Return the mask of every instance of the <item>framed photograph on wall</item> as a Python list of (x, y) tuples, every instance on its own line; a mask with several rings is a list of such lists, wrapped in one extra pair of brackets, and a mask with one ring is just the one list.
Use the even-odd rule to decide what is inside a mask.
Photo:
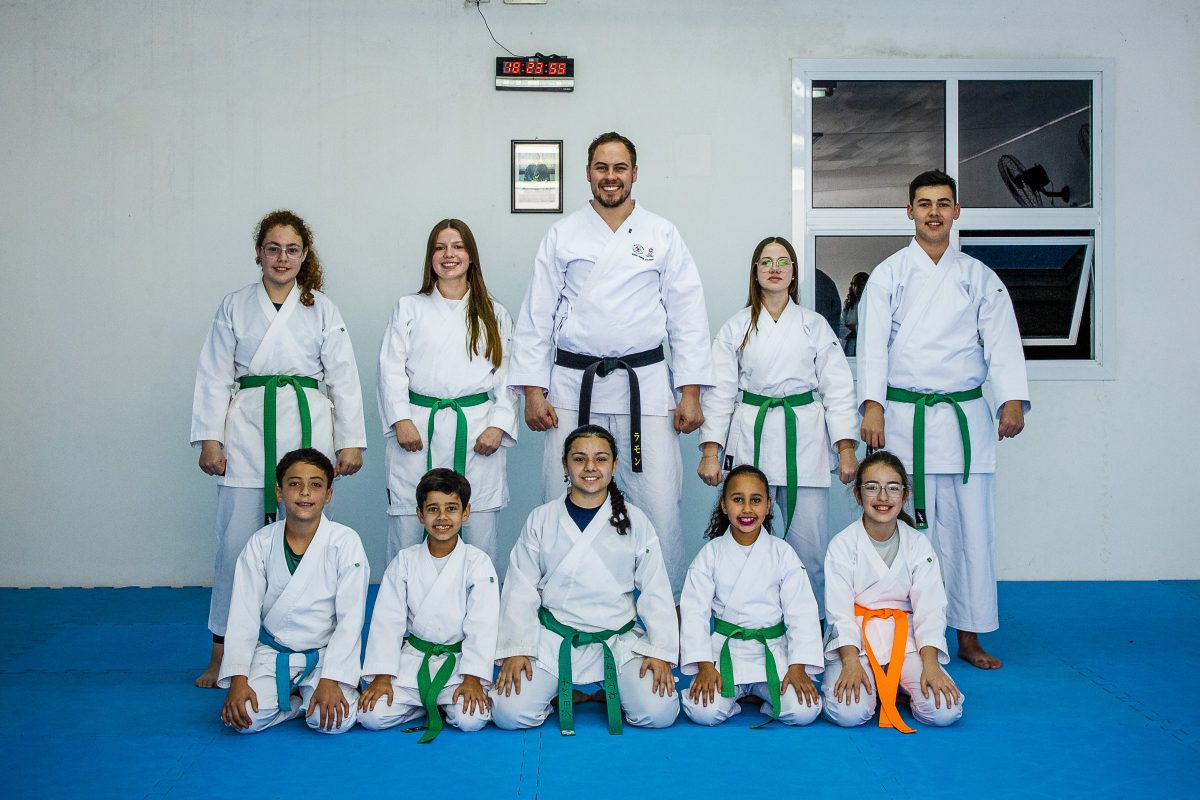
[(511, 185), (511, 213), (563, 213), (563, 198), (561, 178), (563, 140), (512, 140), (512, 149), (510, 175)]

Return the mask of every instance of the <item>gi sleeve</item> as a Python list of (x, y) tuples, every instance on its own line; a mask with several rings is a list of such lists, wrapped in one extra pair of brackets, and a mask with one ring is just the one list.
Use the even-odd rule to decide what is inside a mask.
[(687, 385), (711, 386), (713, 382), (707, 309), (698, 270), (686, 245), (676, 229), (671, 228), (671, 242), (663, 269), (660, 273), (660, 293), (667, 318), (667, 335), (672, 357), (671, 368), (675, 390)]
[(541, 596), (538, 587), (543, 571), (535, 519), (536, 511), (527, 520), (509, 556), (509, 564), (500, 595), (499, 629), (495, 657), (498, 662), (510, 656), (536, 657), (540, 633), (540, 625), (537, 614), (541, 604)]
[(858, 396), (859, 412), (863, 412), (863, 404), (869, 399), (886, 406), (886, 394), (888, 375), (888, 347), (892, 323), (891, 297), (892, 269), (890, 258), (877, 266), (869, 278), (858, 306), (859, 325), (857, 339)]
[(232, 597), (225, 636), (224, 653), (219, 671), (218, 684), (219, 688), (228, 688), (232, 676), (238, 675), (249, 676), (254, 652), (257, 646), (267, 585), (266, 578), (267, 558), (269, 554), (272, 536), (255, 533), (239, 555), (235, 568)]
[(680, 669), (683, 674), (692, 675), (698, 673), (700, 662), (716, 662), (712, 643), (710, 619), (712, 615), (715, 592), (713, 548), (707, 544), (696, 556), (690, 565), (686, 574), (680, 600)]
[(363, 667), (363, 679), (369, 682), (379, 675), (389, 675), (395, 677), (400, 674), (401, 651), (407, 630), (407, 560), (401, 552), (387, 567), (381, 581), (372, 614)]
[(824, 563), (826, 607), (825, 659), (830, 660), (839, 659), (838, 649), (843, 646), (854, 645), (860, 653), (864, 652), (861, 627), (854, 613), (855, 593), (852, 583), (855, 565), (855, 546), (852, 536), (840, 535), (832, 540), (827, 550)]
[(320, 355), (324, 379), (333, 407), (334, 451), (352, 447), (365, 449), (367, 445), (361, 388), (354, 350), (343, 319), (337, 308), (330, 304), (324, 327)]
[(804, 664), (809, 675), (818, 675), (824, 671), (824, 661), (818, 608), (807, 574), (800, 559), (790, 547), (779, 548), (783, 553), (782, 565), (783, 571), (780, 588), (780, 598), (786, 630), (788, 664)]
[(224, 441), (226, 414), (235, 389), (235, 351), (237, 340), (232, 321), (231, 302), (228, 296), (218, 308), (200, 354), (195, 381), (190, 440), (193, 447), (206, 440)]
[(472, 554), (473, 561), (469, 567), (465, 617), (463, 623), (464, 638), (459, 669), (460, 674), (477, 676), (486, 685), (491, 683), (494, 662), (496, 657), (500, 602), (498, 582), (493, 564), (485, 553)]
[(410, 329), (413, 323), (411, 303), (404, 297), (397, 303), (385, 330), (379, 353), (377, 391), (380, 419), (382, 423), (385, 437), (391, 435), (395, 422), (413, 418), (408, 398), (409, 382), (407, 367)]
[(740, 369), (738, 348), (745, 334), (741, 321), (745, 315), (737, 314), (722, 326), (711, 345), (712, 385), (704, 390), (702, 396), (702, 408), (705, 419), (701, 429), (700, 446), (708, 442), (715, 442), (724, 450), (726, 445), (731, 422), (737, 404), (736, 399), (739, 386)]
[(513, 336), (512, 357), (508, 374), (509, 385), (521, 392), (527, 385), (549, 389), (554, 346), (555, 319), (565, 284), (565, 265), (560, 264), (556, 256), (558, 229), (557, 224), (545, 235), (535, 259), (531, 279), (516, 324)]
[(925, 646), (934, 646), (938, 651), (939, 663), (946, 665), (950, 661), (946, 636), (946, 616), (948, 601), (941, 575), (940, 564), (932, 547), (924, 535), (913, 532), (909, 539), (912, 545), (912, 554), (909, 562), (912, 566), (912, 587), (910, 591), (910, 601), (912, 608), (912, 635), (918, 651)]
[(639, 639), (631, 648), (632, 652), (642, 656), (658, 658), (674, 666), (678, 664), (680, 650), (679, 629), (673, 596), (662, 555), (658, 538), (652, 526), (644, 516), (638, 516), (629, 535), (637, 537), (634, 573), (634, 587), (640, 592), (636, 600), (636, 610), (646, 629), (646, 636)]
[(497, 303), (492, 302), (502, 343), (502, 359), (499, 367), (494, 370), (492, 391), (494, 400), (489, 409), (487, 422), (487, 426), (499, 428), (504, 433), (503, 446), (511, 446), (515, 444), (518, 436), (519, 426), (518, 412), (519, 408), (519, 396), (516, 390), (509, 387), (509, 370), (512, 356), (513, 338), (512, 321), (504, 307)]
[(847, 439), (857, 442), (859, 433), (859, 421), (855, 399), (854, 381), (846, 357), (838, 340), (832, 329), (823, 318), (817, 318), (814, 323), (813, 337), (816, 344), (815, 369), (817, 377), (817, 390), (821, 397), (830, 444)]
[(345, 686), (357, 689), (362, 675), (362, 631), (365, 619), (365, 608), (370, 575), (370, 567), (360, 540), (356, 533), (351, 532), (338, 544), (337, 561), (337, 587), (334, 599), (335, 627), (323, 654), (320, 670), (320, 678), (334, 680)]
[(984, 359), (988, 366), (988, 376), (997, 408), (1009, 400), (1022, 400), (1024, 413), (1028, 413), (1031, 407), (1023, 348), (1010, 296), (1004, 284), (994, 272), (988, 269), (978, 313), (978, 326), (984, 349)]

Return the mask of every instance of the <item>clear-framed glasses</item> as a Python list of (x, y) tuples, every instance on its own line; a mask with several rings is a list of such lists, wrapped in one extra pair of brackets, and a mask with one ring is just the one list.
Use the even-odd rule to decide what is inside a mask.
[(787, 257), (781, 257), (777, 259), (772, 259), (768, 257), (763, 257), (757, 263), (758, 269), (769, 270), (774, 268), (780, 271), (784, 271), (792, 267), (793, 263), (791, 259)]
[(272, 243), (262, 247), (263, 253), (273, 259), (278, 259), (285, 253), (290, 259), (298, 259), (304, 254), (304, 248), (299, 245), (289, 245), (285, 247)]
[(901, 483), (894, 482), (883, 484), (873, 481), (862, 483), (861, 488), (862, 494), (869, 496), (877, 496), (882, 492), (886, 492), (887, 496), (895, 499), (903, 496), (905, 488)]

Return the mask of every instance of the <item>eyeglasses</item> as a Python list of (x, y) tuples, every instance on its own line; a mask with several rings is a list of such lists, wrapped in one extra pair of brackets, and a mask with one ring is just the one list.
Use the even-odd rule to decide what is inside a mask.
[(769, 270), (774, 267), (781, 271), (787, 270), (792, 267), (792, 262), (790, 258), (786, 257), (775, 259), (765, 257), (756, 262), (759, 269)]
[(264, 254), (273, 259), (278, 259), (282, 254), (286, 254), (290, 258), (300, 258), (304, 252), (304, 247), (297, 245), (290, 245), (283, 247), (277, 244), (267, 244), (261, 248)]
[(905, 488), (901, 483), (895, 483), (881, 484), (874, 481), (861, 484), (861, 491), (864, 495), (871, 496), (878, 496), (882, 491), (892, 498), (899, 498), (904, 494)]

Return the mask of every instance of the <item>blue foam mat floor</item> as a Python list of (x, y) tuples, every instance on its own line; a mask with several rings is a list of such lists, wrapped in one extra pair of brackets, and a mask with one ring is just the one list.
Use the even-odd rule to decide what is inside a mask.
[(806, 728), (748, 729), (762, 718), (750, 708), (719, 728), (700, 728), (681, 717), (672, 728), (656, 732), (629, 728), (619, 737), (607, 735), (602, 704), (585, 704), (576, 709), (577, 737), (560, 737), (553, 717), (542, 729), (517, 734), (493, 728), (467, 735), (449, 728), (429, 747), (398, 730), (374, 733), (358, 729), (339, 737), (320, 736), (296, 721), (247, 738), (230, 732), (217, 719), (224, 691), (195, 689), (190, 683), (207, 658), (207, 589), (0, 589), (0, 615), (8, 635), (0, 666), (0, 798), (421, 797), (571, 798), (577, 800), (628, 794), (666, 799), (749, 795), (761, 791), (925, 798), (966, 794), (989, 798), (1134, 797), (1162, 793), (1196, 796), (1200, 770), (1200, 700), (1189, 672), (1200, 659), (1200, 582), (1002, 583), (1002, 627), (985, 642), (1006, 661), (999, 672), (984, 673), (955, 660), (949, 669), (967, 698), (961, 724), (905, 736), (873, 726), (843, 731), (821, 720)]

